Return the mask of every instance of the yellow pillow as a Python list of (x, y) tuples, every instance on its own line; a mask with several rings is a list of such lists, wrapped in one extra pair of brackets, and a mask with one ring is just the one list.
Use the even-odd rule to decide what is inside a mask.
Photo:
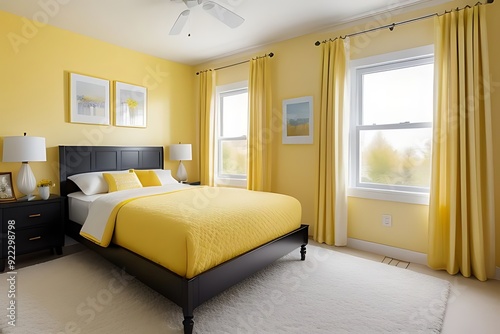
[(138, 188), (142, 188), (142, 185), (138, 178), (136, 174), (132, 172), (127, 173), (118, 173), (114, 174), (110, 173), (104, 173), (102, 174), (107, 184), (108, 184), (109, 192)]
[(141, 183), (143, 187), (156, 186), (160, 186), (162, 185), (160, 180), (155, 172), (156, 171), (148, 170), (133, 170), (133, 171), (137, 176)]

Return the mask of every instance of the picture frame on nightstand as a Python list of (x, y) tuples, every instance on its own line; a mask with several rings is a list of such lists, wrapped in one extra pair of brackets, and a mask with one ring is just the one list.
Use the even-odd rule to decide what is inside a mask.
[(0, 202), (6, 202), (15, 201), (16, 199), (15, 194), (13, 188), (12, 177), (12, 173), (10, 172), (0, 172)]

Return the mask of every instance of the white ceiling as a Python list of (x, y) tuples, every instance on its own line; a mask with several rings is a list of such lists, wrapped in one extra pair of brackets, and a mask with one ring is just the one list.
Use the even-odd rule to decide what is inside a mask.
[(336, 26), (373, 15), (397, 9), (408, 9), (415, 5), (426, 6), (444, 2), (443, 0), (247, 0), (214, 0), (219, 4), (233, 11), (245, 19), (242, 25), (233, 30), (209, 15), (199, 6), (192, 8), (188, 21), (181, 34), (174, 36), (169, 35), (170, 29), (180, 13), (187, 8), (185, 4), (176, 0), (1, 0), (0, 9), (9, 12), (114, 44), (173, 61), (193, 65), (271, 43), (315, 32), (326, 31)]

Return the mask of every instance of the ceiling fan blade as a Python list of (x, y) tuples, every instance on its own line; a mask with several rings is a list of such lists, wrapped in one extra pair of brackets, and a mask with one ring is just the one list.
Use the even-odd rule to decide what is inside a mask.
[(187, 9), (182, 12), (181, 12), (171, 29), (169, 33), (169, 35), (177, 35), (181, 32), (187, 21), (187, 20), (191, 10)]
[(199, 0), (183, 0), (183, 1), (189, 9), (190, 8), (191, 8), (200, 4), (202, 2)]
[(241, 25), (245, 20), (240, 16), (228, 9), (212, 1), (204, 1), (202, 6), (204, 10), (231, 28), (235, 28)]

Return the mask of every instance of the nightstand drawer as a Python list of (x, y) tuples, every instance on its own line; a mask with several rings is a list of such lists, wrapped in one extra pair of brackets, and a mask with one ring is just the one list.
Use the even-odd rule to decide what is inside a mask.
[(43, 224), (59, 223), (61, 218), (61, 212), (60, 203), (48, 203), (44, 205), (35, 205), (3, 209), (3, 228), (2, 230), (5, 234), (7, 226), (6, 222), (10, 220), (14, 220), (16, 230), (26, 228), (36, 227)]
[(0, 272), (4, 271), (5, 267), (5, 263), (8, 255), (8, 227), (13, 225), (16, 228), (12, 230), (15, 234), (15, 249), (16, 255), (24, 254), (45, 249), (54, 249), (57, 254), (62, 254), (62, 248), (64, 244), (64, 203), (63, 198), (57, 195), (50, 195), (49, 199), (45, 200), (37, 199), (30, 201), (16, 201), (0, 203), (0, 222), (1, 226), (0, 249)]
[(22, 230), (16, 232), (16, 254), (23, 254), (28, 253), (39, 250), (49, 248), (53, 245), (58, 244), (58, 240), (57, 240), (60, 236), (56, 229), (46, 228), (35, 228)]

